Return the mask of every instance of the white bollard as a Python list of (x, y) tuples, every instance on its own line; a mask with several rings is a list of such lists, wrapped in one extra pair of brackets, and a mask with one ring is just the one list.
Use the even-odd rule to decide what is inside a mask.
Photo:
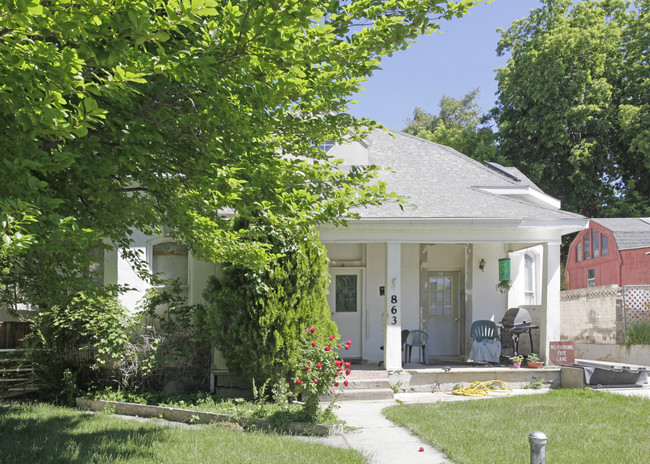
[(530, 450), (530, 464), (545, 464), (545, 446), (547, 442), (547, 436), (542, 432), (538, 431), (534, 431), (529, 434)]

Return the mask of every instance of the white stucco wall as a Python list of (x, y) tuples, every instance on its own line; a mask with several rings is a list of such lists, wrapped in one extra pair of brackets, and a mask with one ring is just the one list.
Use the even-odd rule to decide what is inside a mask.
[[(147, 282), (141, 279), (133, 269), (129, 261), (118, 255), (117, 260), (117, 283), (120, 285), (127, 285), (130, 290), (120, 295), (120, 302), (125, 306), (132, 311), (136, 309), (140, 300), (144, 295), (146, 290), (150, 286)], [(133, 240), (132, 251), (139, 253), (142, 259), (146, 260), (146, 246), (147, 236), (140, 231), (134, 231), (132, 235)]]
[[(126, 285), (131, 289), (120, 296), (120, 302), (132, 311), (136, 310), (141, 300), (145, 296), (146, 290), (150, 287), (149, 283), (141, 279), (131, 266), (130, 262), (124, 258), (116, 251), (114, 254), (107, 254), (105, 260), (105, 282)], [(209, 276), (217, 274), (217, 264), (209, 263), (194, 259), (190, 253), (188, 257), (188, 304), (195, 304), (203, 301), (202, 293)], [(137, 251), (143, 260), (150, 263), (150, 256), (147, 256), (147, 242), (156, 241), (156, 237), (150, 237), (139, 231), (135, 231), (132, 236), (133, 240), (132, 250)]]
[(386, 286), (385, 277), (385, 267), (386, 251), (385, 244), (381, 243), (373, 243), (367, 245), (366, 252), (366, 260), (367, 270), (366, 274), (367, 306), (365, 309), (362, 346), (363, 358), (370, 362), (378, 362), (383, 361), (383, 352), (378, 348), (384, 344), (384, 332), (385, 322), (384, 318), (385, 306), (385, 296), (379, 295), (379, 286)]
[(401, 281), (402, 287), (401, 291), (402, 303), (401, 309), (402, 313), (401, 320), (402, 329), (406, 329), (413, 330), (422, 328), (421, 320), (420, 299), (419, 244), (402, 244), (401, 269)]
[[(471, 297), (472, 301), (472, 321), (468, 321), (469, 326), (474, 320), (491, 320), (499, 322), (507, 309), (507, 295), (499, 292), (496, 288), (499, 278), (498, 259), (508, 257), (502, 243), (478, 243), (474, 244), (472, 266), (473, 280), (472, 293)], [(483, 272), (479, 268), (479, 262), (484, 259), (486, 263)]]

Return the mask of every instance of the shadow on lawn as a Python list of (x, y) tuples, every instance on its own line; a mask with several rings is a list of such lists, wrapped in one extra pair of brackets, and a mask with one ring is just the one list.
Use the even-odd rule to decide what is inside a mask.
[[(132, 458), (153, 459), (152, 446), (157, 440), (164, 440), (165, 430), (154, 426), (121, 421), (108, 417), (100, 417), (63, 410), (58, 411), (48, 406), (23, 404), (14, 406), (0, 405), (0, 460), (1, 464), (20, 463), (67, 463), (110, 462)], [(48, 409), (46, 414), (40, 409)]]

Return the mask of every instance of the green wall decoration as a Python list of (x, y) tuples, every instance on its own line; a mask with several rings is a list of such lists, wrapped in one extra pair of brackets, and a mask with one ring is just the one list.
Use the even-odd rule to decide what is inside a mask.
[(503, 258), (498, 260), (499, 264), (499, 280), (502, 281), (509, 281), (510, 279), (510, 267), (511, 269), (510, 262), (510, 258)]

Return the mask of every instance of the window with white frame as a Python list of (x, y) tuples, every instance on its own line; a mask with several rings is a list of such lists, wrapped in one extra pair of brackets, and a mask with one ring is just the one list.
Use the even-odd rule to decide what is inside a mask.
[(593, 228), (592, 233), (592, 257), (597, 259), (600, 255), (600, 249), (599, 247), (600, 243), (599, 232)]
[(595, 269), (593, 268), (587, 270), (587, 287), (595, 287)]
[(167, 238), (152, 243), (150, 247), (150, 258), (149, 260), (152, 272), (165, 281), (170, 281), (178, 280), (183, 295), (187, 298), (189, 285), (189, 254), (187, 246), (179, 244), (171, 239)]

